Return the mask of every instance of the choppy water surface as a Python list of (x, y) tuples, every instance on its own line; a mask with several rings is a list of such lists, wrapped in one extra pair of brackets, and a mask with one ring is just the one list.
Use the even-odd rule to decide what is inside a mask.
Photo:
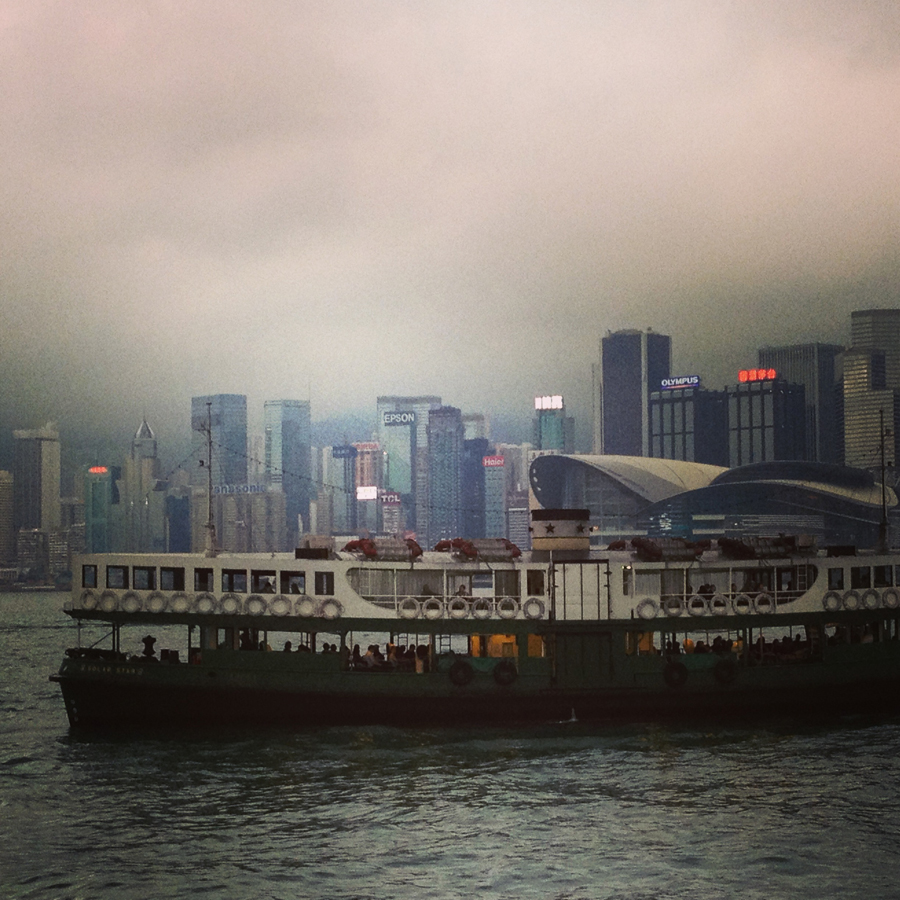
[(0, 595), (0, 896), (14, 898), (137, 898), (210, 896), (228, 898), (549, 898), (553, 900), (708, 898), (889, 898), (900, 896), (900, 720), (845, 719), (828, 723), (772, 723), (743, 728), (617, 728), (552, 723), (528, 730), (349, 728), (132, 737), (70, 735), (58, 689), (47, 680), (75, 633), (61, 612), (64, 595)]

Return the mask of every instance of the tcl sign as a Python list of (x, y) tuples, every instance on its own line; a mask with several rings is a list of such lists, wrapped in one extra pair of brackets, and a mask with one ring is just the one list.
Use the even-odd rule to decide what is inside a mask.
[(415, 412), (385, 412), (383, 415), (383, 424), (386, 426), (398, 426), (411, 425), (415, 424), (416, 418)]

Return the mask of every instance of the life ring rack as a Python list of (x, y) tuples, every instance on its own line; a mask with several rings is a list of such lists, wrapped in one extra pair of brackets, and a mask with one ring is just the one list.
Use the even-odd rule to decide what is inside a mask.
[(299, 597), (294, 604), (295, 611), (298, 616), (306, 618), (315, 615), (316, 611), (316, 605), (313, 599), (309, 596), (304, 594)]
[(285, 594), (278, 594), (270, 601), (270, 611), (272, 615), (281, 617), (290, 615), (293, 610), (293, 605), (290, 599)]
[(226, 615), (240, 615), (243, 611), (243, 600), (239, 595), (233, 592), (228, 592), (221, 597), (220, 604), (220, 611)]
[(705, 615), (708, 611), (708, 607), (706, 599), (701, 594), (694, 594), (687, 599), (685, 606), (687, 611), (690, 616), (697, 617)]
[(446, 606), (448, 615), (452, 619), (461, 620), (469, 617), (470, 613), (470, 605), (467, 598), (459, 595), (455, 595), (449, 599)]
[(470, 607), (473, 618), (480, 620), (485, 620), (489, 618), (493, 615), (494, 605), (491, 599), (486, 597), (478, 597), (473, 600)]
[(545, 604), (539, 597), (530, 597), (522, 604), (522, 611), (525, 618), (533, 620), (543, 619), (545, 614)]
[(398, 601), (397, 611), (400, 618), (410, 620), (414, 619), (419, 617), (421, 611), (419, 602), (415, 597), (407, 596)]
[(335, 619), (340, 617), (344, 613), (343, 605), (336, 597), (327, 597), (320, 602), (318, 609), (318, 615), (327, 619)]
[(519, 612), (520, 606), (519, 601), (514, 597), (507, 596), (499, 599), (496, 604), (497, 613), (500, 618), (508, 620), (516, 618)]
[(213, 594), (209, 592), (201, 592), (196, 597), (194, 606), (196, 613), (204, 615), (216, 614), (220, 612), (220, 604), (218, 598)]

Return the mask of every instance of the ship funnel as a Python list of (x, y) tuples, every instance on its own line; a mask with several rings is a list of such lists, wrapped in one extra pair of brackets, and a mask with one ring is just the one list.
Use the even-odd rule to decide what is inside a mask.
[(582, 559), (588, 557), (590, 549), (589, 509), (538, 509), (531, 512), (532, 552), (534, 559), (548, 558), (559, 559)]

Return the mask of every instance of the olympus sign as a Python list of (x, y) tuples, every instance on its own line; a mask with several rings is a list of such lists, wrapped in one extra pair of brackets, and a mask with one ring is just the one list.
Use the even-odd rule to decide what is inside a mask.
[(693, 387), (698, 387), (700, 384), (700, 376), (696, 375), (682, 376), (661, 379), (661, 389), (667, 389)]
[(415, 424), (416, 418), (415, 412), (383, 412), (383, 424), (386, 426), (399, 426)]

